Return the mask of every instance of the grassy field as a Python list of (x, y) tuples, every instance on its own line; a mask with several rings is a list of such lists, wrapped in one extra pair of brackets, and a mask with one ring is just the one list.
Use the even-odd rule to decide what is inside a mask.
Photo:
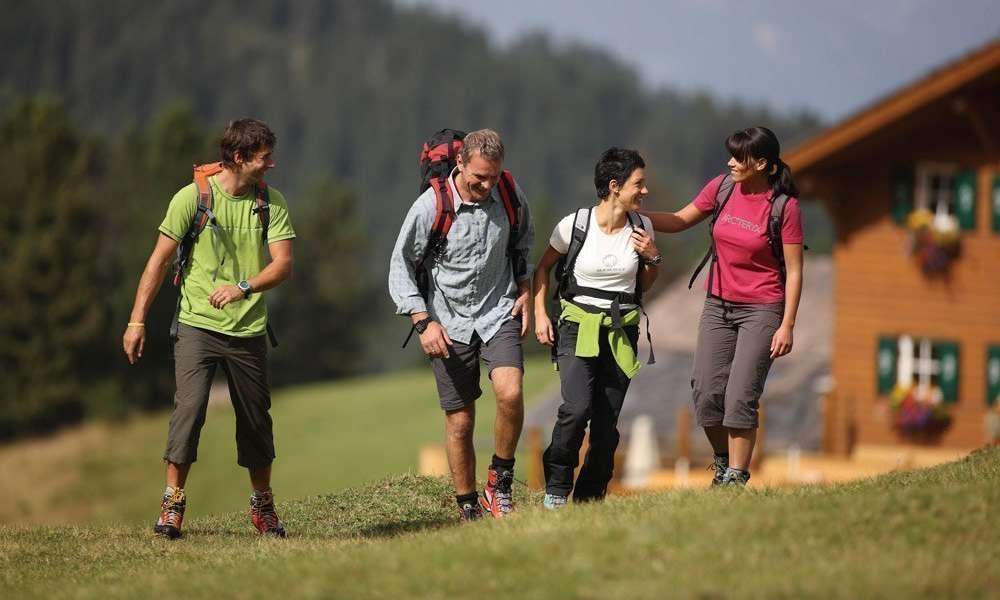
[(717, 597), (980, 598), (1000, 596), (1000, 545), (997, 530), (1000, 501), (1000, 447), (981, 451), (961, 461), (926, 470), (897, 473), (848, 485), (791, 489), (683, 491), (614, 498), (603, 504), (576, 506), (551, 514), (538, 507), (538, 495), (520, 495), (522, 510), (509, 520), (457, 525), (448, 486), (442, 481), (405, 474), (362, 488), (283, 503), (281, 508), (292, 537), (286, 540), (263, 540), (252, 535), (243, 515), (235, 513), (192, 520), (182, 541), (156, 540), (145, 526), (105, 525), (70, 527), (0, 528), (0, 587), (11, 597), (134, 597), (172, 594), (187, 597), (243, 597), (442, 598), (497, 597), (526, 598), (713, 598)]
[[(419, 448), (426, 443), (443, 443), (443, 421), (430, 368), (388, 375), (278, 390), (273, 399), (277, 454), (273, 485), (279, 501), (335, 491), (416, 469)], [(134, 523), (154, 519), (163, 485), (162, 455), (169, 417), (167, 413), (139, 417), (120, 424), (90, 424), (47, 438), (0, 447), (0, 472), (4, 480), (0, 503), (0, 523), (54, 524), (85, 521)], [(246, 506), (249, 487), (246, 471), (236, 465), (235, 425), (231, 407), (223, 406), (210, 410), (201, 440), (198, 458), (188, 482), (190, 516), (242, 510)], [(496, 406), (484, 375), (484, 396), (477, 402), (477, 440), (480, 466), (484, 469), (492, 449), (492, 426)], [(528, 404), (548, 386), (558, 382), (547, 360), (536, 358), (526, 364), (525, 391)]]

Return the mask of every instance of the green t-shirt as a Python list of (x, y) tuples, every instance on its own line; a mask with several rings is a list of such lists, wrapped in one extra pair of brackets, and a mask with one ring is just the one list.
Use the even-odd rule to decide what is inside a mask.
[[(262, 294), (254, 293), (246, 300), (241, 299), (230, 303), (221, 309), (213, 308), (207, 298), (221, 285), (234, 284), (257, 275), (269, 262), (263, 246), (261, 221), (252, 211), (256, 205), (253, 189), (239, 198), (224, 193), (212, 176), (209, 180), (213, 191), (213, 209), (219, 229), (207, 225), (195, 241), (182, 286), (179, 321), (188, 325), (238, 337), (254, 337), (266, 332), (267, 310)], [(196, 185), (192, 183), (176, 193), (158, 230), (178, 242), (185, 234), (197, 209), (198, 202)], [(270, 219), (268, 234), (269, 243), (295, 238), (295, 234), (289, 218), (286, 200), (278, 190), (269, 187)]]

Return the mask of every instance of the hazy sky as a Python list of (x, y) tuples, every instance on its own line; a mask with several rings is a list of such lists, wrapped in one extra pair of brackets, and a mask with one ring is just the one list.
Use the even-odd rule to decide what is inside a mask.
[(576, 39), (606, 48), (636, 67), (650, 86), (664, 84), (683, 90), (706, 89), (723, 98), (738, 98), (782, 108), (810, 108), (827, 120), (845, 116), (902, 85), (1000, 35), (1000, 0), (770, 0), (603, 0), (397, 0), (405, 5), (430, 5), (485, 27), (498, 44), (508, 44), (526, 31), (545, 30), (561, 41)]

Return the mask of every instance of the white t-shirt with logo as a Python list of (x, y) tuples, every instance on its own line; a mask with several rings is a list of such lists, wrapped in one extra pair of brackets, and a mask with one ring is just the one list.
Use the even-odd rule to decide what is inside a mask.
[[(603, 232), (596, 223), (596, 210), (591, 209), (589, 227), (585, 241), (575, 263), (574, 274), (578, 285), (615, 292), (634, 293), (639, 257), (630, 240), (633, 227), (628, 223), (616, 233), (610, 235)], [(553, 230), (549, 243), (558, 253), (567, 254), (570, 244), (576, 211), (561, 220)], [(604, 309), (609, 309), (612, 301), (583, 295), (573, 298), (578, 302)], [(654, 234), (651, 222), (647, 217), (641, 216), (646, 231), (652, 238)], [(622, 308), (634, 308), (635, 304), (623, 304)]]

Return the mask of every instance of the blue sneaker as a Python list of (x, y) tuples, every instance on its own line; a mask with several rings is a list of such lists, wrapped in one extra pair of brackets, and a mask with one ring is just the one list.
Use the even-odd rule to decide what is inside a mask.
[(544, 507), (549, 510), (558, 510), (566, 507), (568, 500), (568, 496), (559, 495), (546, 493), (543, 502)]

